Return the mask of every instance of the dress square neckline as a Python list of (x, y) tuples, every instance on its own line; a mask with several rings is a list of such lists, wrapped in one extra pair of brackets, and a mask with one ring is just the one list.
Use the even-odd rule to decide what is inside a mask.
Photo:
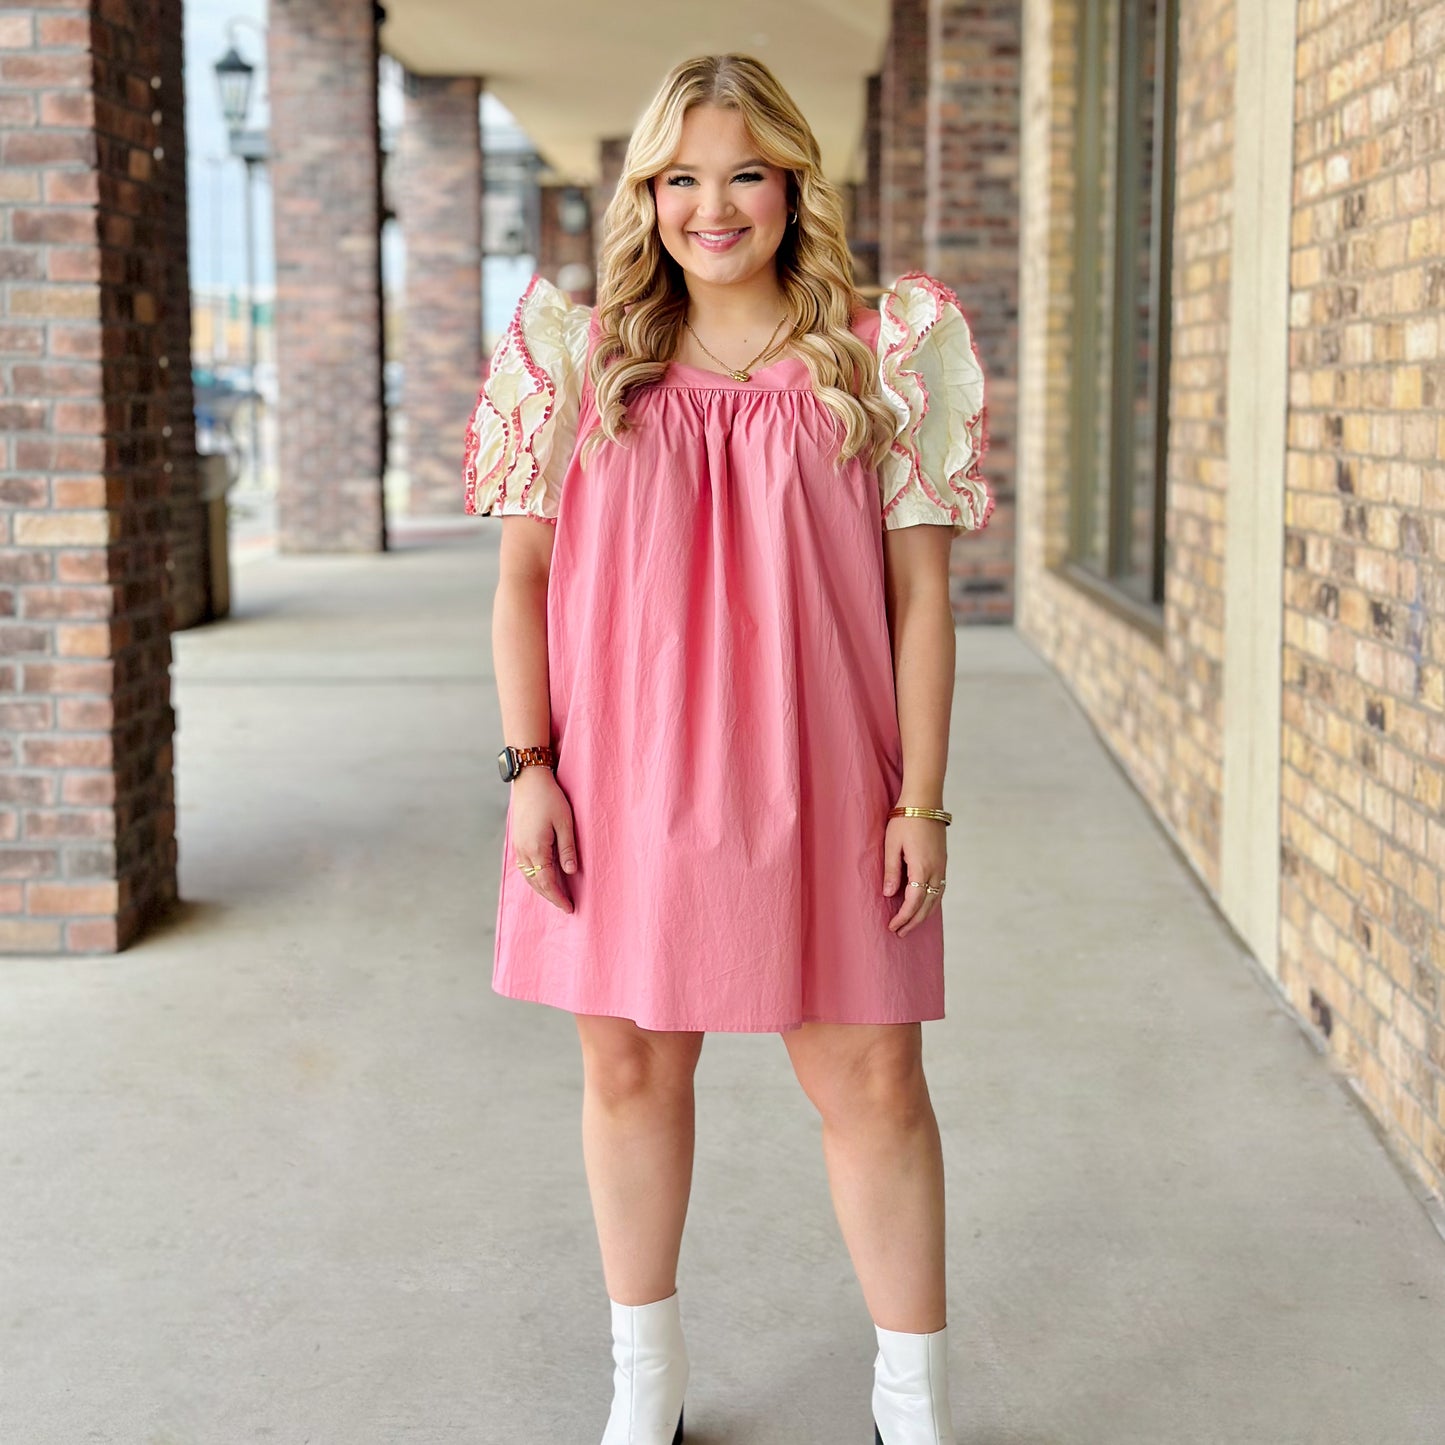
[[(727, 373), (676, 361), (669, 361), (663, 374), (652, 386), (670, 390), (748, 392), (767, 394), (812, 391), (812, 379), (803, 360), (794, 354), (752, 370), (747, 382), (740, 382)], [(872, 348), (876, 347), (880, 317), (878, 311), (864, 303), (854, 314), (850, 330)], [(793, 367), (796, 373), (792, 383), (784, 384), (759, 385), (756, 379), (784, 367)], [(599, 332), (597, 307), (589, 308), (588, 331), (588, 358), (596, 343)], [(584, 381), (584, 390), (590, 394), (591, 382), (589, 375)]]
[[(729, 374), (682, 362), (670, 361), (666, 372), (658, 384), (673, 389), (704, 390), (724, 390), (746, 392), (769, 392), (811, 390), (811, 381), (804, 362), (797, 356), (787, 356), (752, 370), (747, 381), (740, 381)], [(801, 379), (790, 385), (760, 385), (757, 380), (784, 367), (792, 367), (801, 373)]]
[[(812, 390), (812, 379), (805, 362), (798, 355), (789, 355), (752, 370), (747, 381), (739, 381), (727, 373), (676, 361), (669, 361), (667, 371), (657, 384), (675, 389), (702, 390), (713, 389), (746, 392), (787, 392)], [(851, 328), (854, 334), (871, 347), (876, 346), (876, 330), (877, 312), (864, 305), (854, 315)], [(785, 385), (759, 385), (756, 379), (784, 367), (794, 368), (796, 374), (793, 383)], [(695, 378), (692, 382), (674, 379), (674, 373)]]

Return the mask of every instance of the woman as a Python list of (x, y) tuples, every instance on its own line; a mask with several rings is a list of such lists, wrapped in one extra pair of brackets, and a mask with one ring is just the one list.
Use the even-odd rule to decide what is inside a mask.
[(942, 1150), (921, 1064), (921, 1021), (943, 1017), (944, 774), (955, 661), (947, 566), (953, 536), (985, 525), (994, 503), (977, 467), (984, 448), (983, 377), (953, 294), (923, 275), (905, 277), (870, 311), (854, 289), (838, 191), (824, 179), (811, 129), (767, 68), (748, 57), (723, 55), (678, 65), (640, 120), (606, 217), (595, 312), (534, 279), (496, 355), (467, 435), (466, 510), (504, 516), (493, 642), (511, 791), (492, 983), (498, 993), (564, 1008), (575, 1014), (584, 1064), (583, 1151), (613, 1319), (614, 1395), (602, 1445), (664, 1445), (681, 1440), (688, 1367), (675, 1280), (693, 1165), (694, 1072), (706, 1030), (781, 1032), (801, 1086), (819, 1110), (834, 1206), (879, 1339), (871, 1403), (881, 1445), (949, 1445)]

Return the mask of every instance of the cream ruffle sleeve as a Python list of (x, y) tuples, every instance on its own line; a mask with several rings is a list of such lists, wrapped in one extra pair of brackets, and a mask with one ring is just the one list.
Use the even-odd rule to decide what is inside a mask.
[(988, 444), (983, 373), (968, 324), (951, 289), (922, 273), (909, 273), (880, 299), (879, 372), (883, 394), (899, 419), (891, 450), (879, 467), (885, 530), (921, 524), (951, 524), (954, 534), (986, 526), (995, 501), (978, 468)]
[(592, 309), (573, 302), (547, 279), (536, 275), (529, 284), (501, 342), (497, 345), (466, 431), (463, 469), (465, 513), (488, 515), (525, 515), (556, 524), (562, 483), (575, 446)]

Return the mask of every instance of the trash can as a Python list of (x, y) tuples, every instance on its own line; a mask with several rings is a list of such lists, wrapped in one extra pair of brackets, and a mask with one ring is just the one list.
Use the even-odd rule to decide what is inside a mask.
[(225, 453), (200, 456), (200, 498), (206, 514), (206, 531), (208, 614), (212, 620), (226, 617), (230, 612), (229, 540), (227, 494), (236, 478)]

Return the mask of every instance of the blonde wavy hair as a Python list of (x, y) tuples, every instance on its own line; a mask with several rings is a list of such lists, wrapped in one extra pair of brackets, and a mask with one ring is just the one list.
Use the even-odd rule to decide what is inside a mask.
[(620, 443), (629, 427), (626, 405), (638, 390), (661, 378), (677, 348), (689, 304), (683, 270), (661, 244), (652, 181), (677, 159), (685, 113), (702, 103), (738, 110), (760, 159), (788, 173), (788, 203), (798, 219), (787, 227), (774, 258), (790, 326), (789, 342), (810, 373), (814, 392), (841, 424), (840, 461), (860, 455), (874, 466), (886, 452), (897, 421), (878, 390), (875, 352), (851, 330), (851, 320), (864, 299), (855, 287), (839, 191), (822, 175), (819, 146), (803, 114), (767, 67), (750, 56), (731, 54), (693, 58), (674, 67), (641, 117), (628, 146), (617, 188), (604, 216), (597, 308), (599, 335), (589, 368), (600, 422), (583, 445), (584, 458), (603, 438)]

